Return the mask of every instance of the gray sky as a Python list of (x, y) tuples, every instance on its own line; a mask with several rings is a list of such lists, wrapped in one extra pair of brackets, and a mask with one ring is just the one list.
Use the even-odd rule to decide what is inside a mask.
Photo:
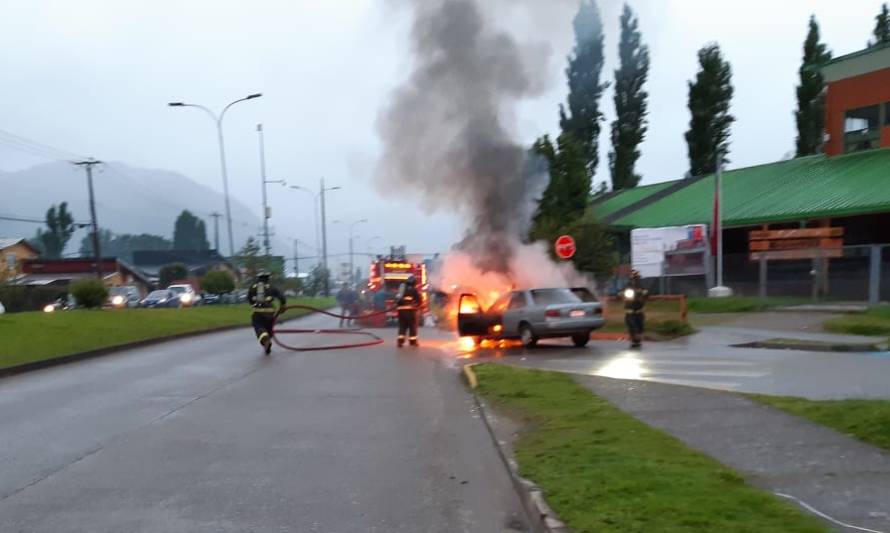
[[(344, 189), (329, 195), (328, 220), (371, 220), (357, 229), (361, 252), (371, 236), (382, 236), (373, 245), (405, 244), (414, 252), (445, 251), (463, 233), (461, 220), (449, 213), (418, 215), (417, 202), (399, 191), (377, 191), (370, 182), (380, 146), (374, 123), (391, 90), (410, 73), (411, 59), (407, 41), (408, 18), (395, 0), (253, 0), (130, 1), (110, 0), (4, 0), (0, 6), (0, 72), (4, 73), (4, 97), (0, 107), (0, 128), (61, 148), (127, 164), (178, 171), (212, 187), (221, 189), (214, 131), (210, 119), (198, 110), (166, 108), (167, 101), (183, 100), (218, 109), (231, 100), (253, 92), (264, 92), (263, 98), (239, 104), (230, 111), (225, 124), (231, 193), (260, 214), (259, 170), (255, 124), (264, 123), (269, 177), (317, 189), (319, 176)], [(733, 69), (735, 122), (731, 144), (732, 167), (772, 162), (794, 149), (794, 88), (809, 14), (816, 13), (825, 40), (837, 56), (865, 47), (880, 0), (748, 0), (635, 0), (644, 37), (651, 49), (649, 132), (638, 167), (646, 184), (681, 177), (688, 166), (683, 132), (688, 128), (687, 80), (695, 75), (697, 50), (708, 41), (718, 41)], [(503, 19), (522, 40), (546, 41), (552, 49), (549, 92), (520, 106), (516, 122), (516, 137), (525, 142), (557, 130), (557, 104), (565, 99), (564, 60), (572, 45), (573, 1), (527, 0), (535, 3), (535, 17), (523, 17), (513, 8)], [(295, 237), (314, 245), (313, 206), (308, 195), (270, 185), (272, 220), (281, 244)], [(606, 25), (607, 79), (611, 79), (616, 59), (619, 1), (600, 1)], [(43, 161), (0, 146), (0, 170), (14, 170)], [(330, 249), (336, 253), (347, 250), (346, 223), (330, 226)], [(603, 156), (596, 181), (607, 179), (608, 123), (601, 138)], [(614, 115), (610, 91), (602, 101), (609, 123)], [(546, 17), (540, 16), (546, 1), (553, 6)], [(290, 247), (279, 246), (278, 253), (290, 253)]]

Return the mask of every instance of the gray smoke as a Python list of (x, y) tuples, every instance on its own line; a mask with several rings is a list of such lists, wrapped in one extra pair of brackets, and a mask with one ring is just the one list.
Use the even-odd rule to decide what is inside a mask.
[(483, 270), (507, 273), (514, 248), (528, 227), (534, 197), (546, 183), (546, 172), (513, 137), (511, 129), (516, 104), (523, 99), (538, 95), (543, 91), (547, 72), (547, 47), (520, 44), (507, 33), (494, 27), (493, 18), (484, 12), (481, 0), (412, 0), (413, 23), (411, 37), (416, 66), (409, 79), (395, 91), (389, 106), (380, 117), (379, 130), (385, 149), (375, 178), (385, 194), (418, 193), (429, 210), (449, 210), (466, 217), (467, 235), (458, 246), (472, 255)]

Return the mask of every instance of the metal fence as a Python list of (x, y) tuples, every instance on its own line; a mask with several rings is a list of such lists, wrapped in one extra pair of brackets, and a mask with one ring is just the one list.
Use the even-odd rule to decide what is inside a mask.
[[(819, 283), (821, 260), (784, 260), (767, 261), (763, 268), (759, 261), (750, 261), (748, 253), (724, 254), (724, 284), (732, 288), (735, 294), (742, 296), (775, 296), (825, 299), (829, 300), (864, 301), (874, 304), (880, 301), (890, 301), (890, 244), (847, 246), (843, 247), (843, 257), (827, 260), (827, 287)], [(668, 294), (685, 294), (691, 296), (704, 296), (712, 282), (704, 276), (686, 276), (649, 280), (655, 293)], [(814, 291), (815, 284), (821, 290)], [(765, 279), (760, 278), (765, 273)]]

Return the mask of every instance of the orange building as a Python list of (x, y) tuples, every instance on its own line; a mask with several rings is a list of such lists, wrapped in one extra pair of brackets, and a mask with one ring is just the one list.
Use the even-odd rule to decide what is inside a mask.
[[(5, 274), (11, 276), (21, 273), (22, 269), (22, 261), (35, 258), (39, 255), (37, 250), (24, 239), (12, 238), (0, 238), (0, 269)], [(4, 277), (0, 274), (0, 278)]]
[(833, 59), (822, 70), (827, 85), (825, 126), (826, 134), (824, 151), (829, 157), (869, 149), (890, 147), (890, 45), (880, 45)]

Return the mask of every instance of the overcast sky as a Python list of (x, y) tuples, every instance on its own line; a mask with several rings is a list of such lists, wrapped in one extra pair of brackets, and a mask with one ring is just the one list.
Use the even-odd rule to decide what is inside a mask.
[[(4, 75), (0, 128), (70, 151), (134, 165), (175, 170), (213, 188), (221, 189), (215, 132), (211, 120), (197, 109), (167, 108), (167, 101), (188, 101), (219, 109), (229, 101), (257, 91), (264, 97), (236, 105), (225, 119), (231, 194), (261, 213), (256, 123), (265, 124), (268, 177), (317, 190), (319, 177), (342, 189), (329, 195), (328, 218), (345, 222), (330, 226), (330, 248), (335, 252), (346, 251), (348, 222), (364, 218), (371, 222), (357, 227), (358, 249), (365, 251), (372, 236), (375, 249), (390, 244), (406, 244), (414, 252), (444, 251), (463, 233), (463, 222), (451, 213), (422, 214), (423, 208), (400, 191), (376, 191), (371, 180), (380, 146), (374, 123), (391, 90), (410, 73), (412, 61), (407, 35), (409, 19), (396, 0), (188, 0), (53, 0), (4, 0), (0, 6), (0, 71)], [(697, 50), (709, 41), (718, 41), (732, 66), (734, 87), (731, 168), (782, 159), (794, 146), (795, 83), (809, 14), (816, 13), (824, 39), (837, 56), (865, 47), (881, 3), (876, 0), (631, 0), (630, 5), (638, 10), (644, 40), (651, 48), (649, 131), (638, 167), (646, 184), (682, 177), (688, 166), (683, 134), (688, 125), (687, 80), (695, 75)], [(512, 16), (503, 21), (523, 41), (547, 41), (552, 51), (551, 66), (540, 75), (550, 81), (550, 91), (518, 108), (516, 138), (530, 144), (538, 135), (557, 132), (557, 104), (565, 100), (564, 60), (572, 45), (573, 1), (524, 0), (535, 5), (536, 16), (530, 20)], [(279, 253), (289, 254), (292, 237), (316, 244), (310, 196), (273, 185), (269, 188)], [(616, 63), (619, 1), (599, 1), (606, 23), (607, 80)], [(12, 170), (44, 162), (0, 145), (0, 170)], [(608, 124), (601, 139), (603, 156), (596, 180), (607, 180)], [(610, 91), (602, 102), (609, 123), (613, 117)], [(545, 2), (553, 5), (546, 18), (539, 15)], [(0, 211), (15, 211), (1, 202)]]

